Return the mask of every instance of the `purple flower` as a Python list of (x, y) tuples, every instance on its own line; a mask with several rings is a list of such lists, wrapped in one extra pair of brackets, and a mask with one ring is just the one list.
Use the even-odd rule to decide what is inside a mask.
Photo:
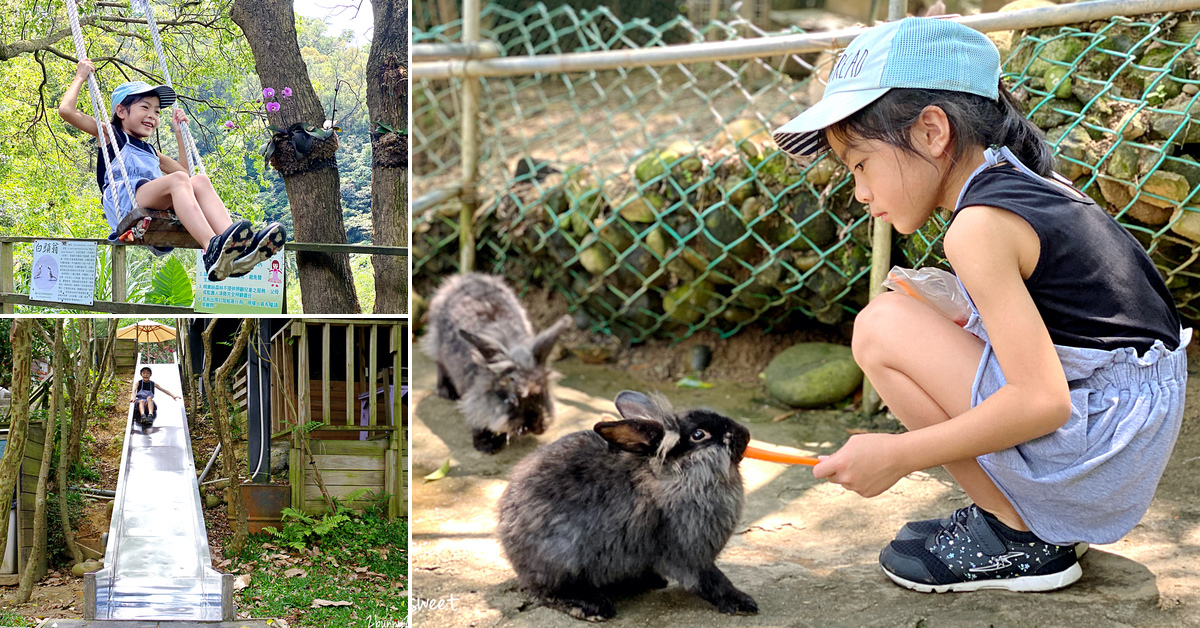
[(224, 124), (225, 127), (229, 129), (234, 129), (236, 126), (234, 122), (230, 120), (231, 121), (226, 121)]
[(263, 89), (263, 94), (264, 98), (269, 99), (275, 97), (275, 92), (273, 88), (268, 87)]
[(282, 97), (285, 98), (290, 98), (292, 94), (292, 90), (288, 87), (284, 87), (282, 90)]
[(276, 102), (266, 103), (266, 109), (270, 112), (276, 112), (280, 110), (281, 106), (279, 103)]

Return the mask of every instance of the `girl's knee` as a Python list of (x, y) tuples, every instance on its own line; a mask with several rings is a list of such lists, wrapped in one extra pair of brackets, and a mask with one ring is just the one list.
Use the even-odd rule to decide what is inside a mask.
[(164, 175), (164, 179), (170, 182), (171, 186), (174, 188), (191, 187), (191, 179), (186, 172), (178, 171), (180, 172), (174, 172)]
[(895, 332), (898, 320), (905, 316), (913, 301), (911, 297), (893, 292), (886, 292), (873, 299), (856, 317), (854, 321), (851, 346), (856, 361), (861, 365), (876, 351), (884, 347)]
[(210, 179), (204, 174), (196, 174), (198, 175), (190, 176), (190, 180), (193, 185), (201, 186), (212, 187)]

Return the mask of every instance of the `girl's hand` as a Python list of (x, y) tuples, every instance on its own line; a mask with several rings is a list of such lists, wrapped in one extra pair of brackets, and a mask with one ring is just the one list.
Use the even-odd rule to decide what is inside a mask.
[(188, 121), (187, 117), (184, 111), (180, 108), (173, 108), (172, 119), (173, 126), (177, 127), (182, 124), (186, 124)]
[(90, 59), (84, 58), (78, 62), (76, 77), (82, 80), (86, 80), (89, 75), (95, 72), (95, 67), (93, 63)]
[(813, 467), (813, 473), (815, 478), (826, 478), (831, 482), (839, 484), (865, 497), (873, 497), (887, 490), (909, 472), (899, 464), (895, 451), (896, 434), (860, 434), (852, 436), (842, 448)]

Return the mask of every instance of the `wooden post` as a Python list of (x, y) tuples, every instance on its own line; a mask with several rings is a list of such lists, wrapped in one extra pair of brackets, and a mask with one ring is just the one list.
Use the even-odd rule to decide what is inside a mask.
[[(14, 243), (10, 242), (0, 242), (0, 292), (7, 293), (13, 293), (15, 290), (14, 273)], [(5, 302), (0, 305), (0, 314), (15, 314), (15, 306), (11, 303)]]
[(394, 478), (389, 490), (392, 494), (389, 511), (392, 517), (407, 516), (407, 503), (405, 487), (405, 464), (402, 465), (404, 450), (400, 444), (407, 443), (404, 422), (402, 391), (403, 354), (402, 347), (404, 324), (398, 323), (393, 325), (391, 349), (393, 354), (392, 383), (392, 413), (394, 430), (390, 434), (389, 449), (392, 453), (394, 460), (388, 466), (393, 470)]
[(309, 367), (309, 344), (306, 324), (301, 321), (293, 324), (293, 335), (298, 325), (300, 338), (299, 347), (298, 366), (296, 370), (298, 380), (298, 391), (299, 407), (296, 425), (293, 430), (293, 445), (290, 461), (289, 474), (291, 478), (292, 508), (302, 509), (305, 479), (303, 456), (307, 434), (306, 426), (311, 410)]
[(370, 330), (369, 353), (369, 372), (368, 407), (369, 425), (373, 427), (378, 425), (377, 418), (378, 407), (377, 394), (378, 336), (378, 325), (371, 325)]
[(345, 397), (346, 395), (346, 425), (355, 425), (358, 423), (355, 410), (356, 408), (355, 402), (353, 369), (354, 361), (354, 335), (355, 325), (352, 323), (347, 325), (346, 330), (346, 346), (345, 350), (346, 360), (345, 382), (346, 386)]
[(332, 425), (331, 414), (331, 362), (332, 358), (330, 354), (331, 342), (331, 326), (329, 322), (322, 324), (322, 349), (321, 353), (322, 369), (322, 420), (325, 425)]
[(127, 251), (126, 247), (122, 245), (112, 245), (111, 265), (112, 297), (113, 302), (122, 303), (127, 302), (127, 259), (126, 255)]

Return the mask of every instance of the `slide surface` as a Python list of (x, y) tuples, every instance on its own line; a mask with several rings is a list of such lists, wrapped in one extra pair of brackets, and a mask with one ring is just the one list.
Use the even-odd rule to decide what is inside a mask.
[[(86, 618), (100, 620), (154, 620), (229, 621), (235, 618), (232, 596), (232, 575), (221, 575), (212, 566), (184, 404), (156, 389), (157, 417), (150, 427), (134, 422), (132, 404), (128, 415), (124, 450), (103, 567), (85, 580)], [(151, 380), (177, 396), (182, 392), (177, 364), (138, 364), (152, 368)]]

